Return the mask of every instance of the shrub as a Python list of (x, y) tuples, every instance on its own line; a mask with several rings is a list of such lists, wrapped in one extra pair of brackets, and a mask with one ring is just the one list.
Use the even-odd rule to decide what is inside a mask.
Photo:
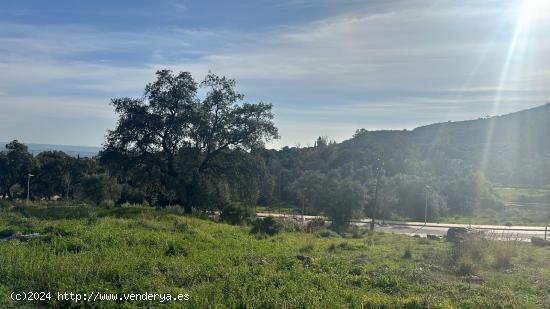
[(6, 238), (13, 235), (14, 233), (15, 235), (15, 231), (12, 229), (5, 229), (0, 231), (0, 239)]
[(289, 232), (302, 232), (304, 231), (304, 227), (301, 223), (294, 221), (296, 220), (288, 219), (281, 219), (283, 220), (278, 220), (282, 226), (284, 231)]
[(307, 232), (313, 232), (318, 231), (324, 228), (325, 228), (326, 223), (324, 219), (320, 218), (317, 218), (313, 219), (307, 223), (306, 228)]
[(121, 193), (121, 189), (120, 185), (116, 181), (116, 179), (105, 174), (101, 174), (97, 175), (93, 175), (85, 176), (82, 180), (82, 182), (78, 188), (77, 193), (77, 197), (84, 200), (91, 202), (98, 205), (107, 200), (117, 201), (119, 198)]
[(300, 253), (309, 253), (313, 251), (314, 249), (314, 244), (310, 244), (312, 243), (308, 244), (307, 244), (301, 247), (299, 250)]
[(487, 241), (479, 239), (468, 239), (454, 245), (452, 252), (452, 258), (456, 263), (460, 258), (464, 257), (468, 257), (476, 261), (482, 262), (486, 259), (487, 253)]
[(320, 231), (319, 230), (318, 235), (321, 237), (325, 237), (323, 238), (330, 237), (342, 237), (339, 234), (333, 231), (328, 229), (325, 229)]
[(107, 200), (103, 200), (99, 205), (99, 207), (104, 208), (113, 208), (115, 207), (115, 203), (114, 201), (110, 199), (105, 199)]
[(405, 248), (405, 253), (404, 251), (403, 258), (406, 259), (411, 259), (412, 257), (412, 252), (410, 246), (409, 246)]
[(188, 252), (186, 248), (177, 243), (173, 243), (171, 242), (167, 244), (164, 254), (166, 255), (164, 256), (187, 256), (188, 254)]
[(120, 197), (118, 202), (120, 203), (141, 204), (145, 202), (145, 194), (139, 189), (133, 187), (129, 185), (126, 184), (122, 186)]
[(224, 222), (234, 225), (241, 225), (246, 223), (250, 221), (255, 215), (255, 214), (250, 208), (244, 207), (238, 204), (226, 204), (222, 209), (220, 215), (220, 219)]
[(6, 209), (10, 207), (10, 203), (6, 200), (0, 200), (0, 209), (4, 208)]
[(457, 262), (456, 270), (456, 274), (462, 276), (468, 275), (472, 275), (476, 273), (478, 268), (476, 264), (469, 258), (463, 257), (464, 258), (460, 258)]
[(347, 250), (352, 251), (350, 250), (355, 250), (355, 249), (351, 244), (346, 241), (343, 242), (339, 244), (338, 243), (338, 248), (342, 250)]
[(264, 218), (259, 218), (254, 221), (252, 225), (251, 233), (256, 234), (265, 234), (271, 236), (277, 234), (283, 230), (283, 227), (281, 223), (274, 218), (272, 217), (268, 217)]
[(366, 233), (368, 233), (368, 230), (363, 228), (361, 228), (357, 226), (353, 226), (352, 228), (351, 226), (351, 237), (355, 239), (358, 239), (363, 238)]
[(488, 241), (486, 240), (475, 237), (471, 237), (455, 244), (451, 251), (451, 262), (454, 266), (455, 271), (457, 275), (471, 275), (476, 273), (480, 265), (483, 264), (487, 257), (488, 253)]
[(493, 262), (493, 266), (498, 269), (504, 269), (509, 268), (512, 264), (512, 259), (516, 254), (516, 250), (507, 243), (495, 243), (494, 247), (492, 248), (494, 260)]

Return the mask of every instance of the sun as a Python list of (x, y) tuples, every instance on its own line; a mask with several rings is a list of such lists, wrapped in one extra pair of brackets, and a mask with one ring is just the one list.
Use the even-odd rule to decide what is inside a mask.
[[(541, 44), (537, 40), (537, 36), (544, 30), (550, 18), (550, 0), (518, 0), (517, 5), (513, 8), (512, 15), (514, 19), (514, 26), (509, 40), (505, 57), (501, 67), (499, 80), (492, 105), (491, 115), (498, 114), (503, 97), (503, 92), (510, 77), (519, 74), (525, 73), (529, 71), (534, 60), (530, 55), (536, 44)], [(483, 152), (481, 166), (485, 168), (490, 156), (490, 150), (492, 146), (492, 139), (494, 126), (494, 122), (490, 121), (488, 127), (486, 141)]]
[(521, 0), (521, 6), (519, 19), (523, 22), (532, 22), (533, 20), (537, 20), (543, 18), (548, 18), (550, 15), (550, 0)]

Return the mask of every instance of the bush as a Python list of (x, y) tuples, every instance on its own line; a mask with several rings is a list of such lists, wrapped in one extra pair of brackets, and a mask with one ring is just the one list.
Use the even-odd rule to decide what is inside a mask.
[(306, 228), (307, 232), (315, 232), (325, 228), (326, 223), (324, 219), (320, 218), (317, 218), (313, 219), (307, 223)]
[(457, 243), (454, 245), (451, 251), (451, 256), (452, 262), (456, 264), (463, 258), (468, 258), (475, 261), (482, 263), (486, 260), (487, 254), (487, 241), (480, 239), (470, 239)]
[(330, 237), (342, 237), (339, 234), (331, 230), (327, 229), (317, 232), (320, 237), (325, 237), (323, 238)]
[(244, 207), (238, 204), (226, 204), (222, 209), (220, 215), (220, 220), (227, 223), (234, 225), (241, 225), (249, 222), (256, 214), (250, 208)]
[(122, 186), (121, 193), (118, 203), (121, 204), (125, 203), (136, 204), (141, 204), (145, 202), (145, 194), (139, 189), (126, 184)]
[(171, 242), (167, 244), (164, 254), (166, 255), (164, 256), (187, 256), (188, 254), (188, 250), (183, 246), (177, 243), (175, 243)]
[(361, 228), (357, 226), (354, 226), (350, 228), (351, 233), (351, 237), (355, 239), (358, 239), (363, 238), (366, 233), (368, 233), (368, 230), (364, 228)]
[(464, 240), (454, 244), (454, 246), (451, 251), (451, 262), (454, 266), (455, 271), (457, 275), (472, 275), (476, 273), (480, 265), (484, 264), (487, 258), (488, 252), (488, 246), (489, 244), (487, 240), (480, 238), (474, 235), (469, 235), (470, 237)]
[(412, 257), (412, 252), (410, 246), (409, 246), (405, 248), (405, 253), (404, 251), (403, 258), (406, 259), (411, 259)]
[(103, 200), (99, 205), (99, 207), (104, 208), (110, 209), (115, 207), (115, 202), (113, 200), (109, 199), (105, 200)]
[(512, 264), (512, 259), (516, 254), (516, 250), (510, 244), (506, 243), (496, 243), (492, 251), (494, 256), (493, 266), (498, 269), (504, 269), (509, 268)]
[(82, 182), (78, 188), (76, 197), (93, 203), (99, 205), (103, 202), (107, 200), (117, 201), (120, 197), (121, 191), (121, 187), (116, 181), (116, 179), (105, 174), (101, 174), (97, 175), (90, 175), (83, 178)]
[(463, 257), (464, 258), (460, 258), (457, 262), (456, 270), (456, 274), (462, 276), (470, 275), (474, 275), (477, 272), (478, 268), (476, 264), (469, 258)]
[(8, 209), (12, 206), (11, 205), (9, 201), (0, 199), (0, 209)]
[(304, 231), (304, 227), (301, 223), (294, 221), (296, 220), (288, 219), (281, 219), (283, 220), (278, 220), (279, 222), (282, 226), (284, 231), (289, 232), (302, 232)]
[(251, 233), (256, 234), (265, 234), (271, 236), (277, 234), (283, 230), (283, 227), (281, 223), (274, 218), (272, 217), (267, 217), (263, 219), (259, 218), (254, 221), (252, 226)]

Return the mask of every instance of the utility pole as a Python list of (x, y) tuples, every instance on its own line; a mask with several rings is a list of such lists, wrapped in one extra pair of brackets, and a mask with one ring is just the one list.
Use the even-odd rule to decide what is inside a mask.
[(382, 160), (383, 156), (382, 156), (377, 159), (378, 163), (376, 178), (376, 182), (372, 212), (371, 216), (370, 229), (372, 231), (374, 230), (375, 222), (375, 216), (377, 207), (378, 193), (381, 175), (382, 168), (383, 166), (383, 162)]
[(302, 225), (306, 226), (305, 225), (305, 205), (304, 198), (303, 194), (301, 198), (302, 204)]
[(27, 188), (27, 204), (29, 204), (30, 194), (30, 178), (33, 177), (34, 177), (34, 175), (29, 173), (28, 175)]
[(430, 186), (426, 185), (425, 190), (426, 195), (425, 208), (425, 226), (427, 223), (427, 216), (428, 202), (429, 192)]

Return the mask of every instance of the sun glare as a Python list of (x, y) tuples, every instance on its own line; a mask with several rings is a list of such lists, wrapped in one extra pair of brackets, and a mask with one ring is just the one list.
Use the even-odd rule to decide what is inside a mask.
[[(515, 10), (516, 13), (513, 31), (508, 44), (506, 55), (501, 67), (498, 87), (493, 102), (491, 114), (495, 115), (500, 113), (502, 97), (504, 91), (511, 78), (518, 77), (510, 75), (524, 74), (532, 68), (535, 60), (530, 55), (533, 45), (537, 43), (535, 37), (543, 24), (547, 22), (550, 17), (550, 0), (520, 0)], [(485, 168), (491, 151), (494, 122), (491, 120), (488, 127), (486, 141), (481, 161), (482, 168)], [(511, 68), (513, 62), (516, 66), (514, 71)]]
[(529, 20), (543, 18), (548, 17), (550, 14), (549, 10), (550, 8), (549, 4), (550, 2), (549, 0), (524, 0), (522, 4), (521, 15), (523, 16), (520, 18)]

